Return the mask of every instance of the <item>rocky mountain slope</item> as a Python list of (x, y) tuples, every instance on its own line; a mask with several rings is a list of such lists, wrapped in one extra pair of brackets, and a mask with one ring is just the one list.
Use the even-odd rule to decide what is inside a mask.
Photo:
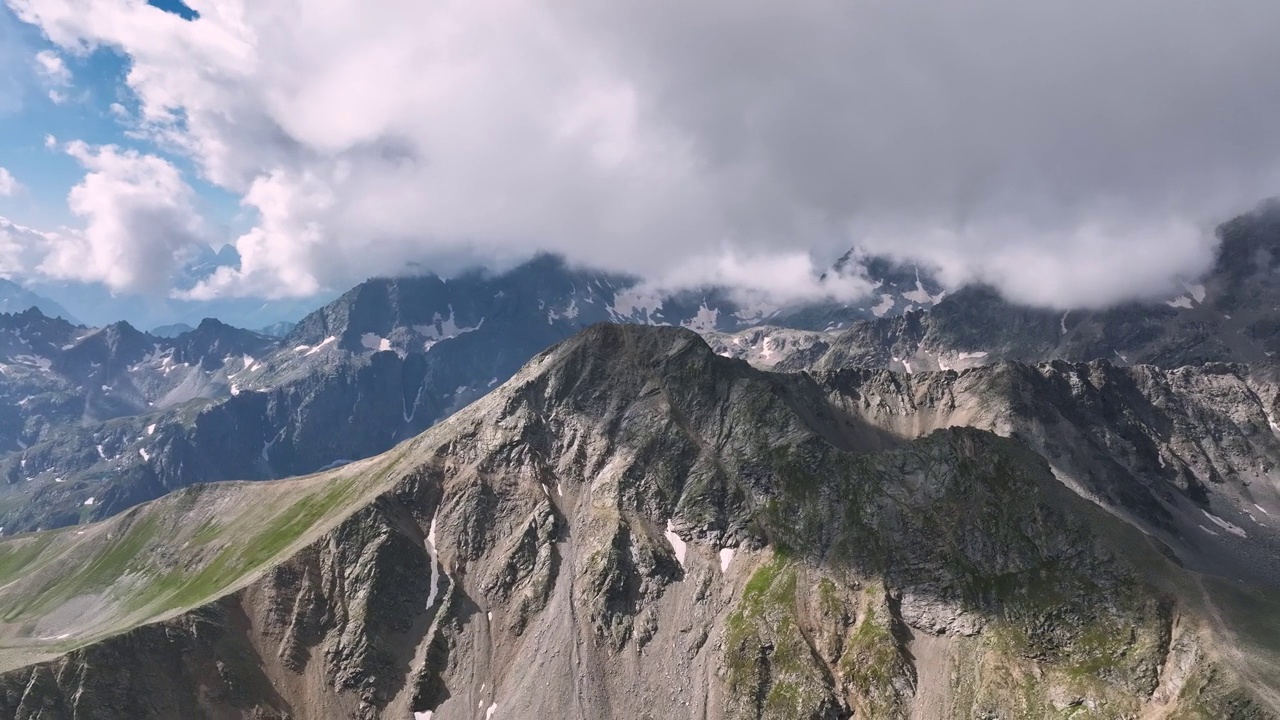
[[(533, 355), (590, 324), (603, 321), (682, 325), (708, 334), (747, 327), (762, 320), (829, 327), (860, 317), (890, 316), (941, 297), (935, 283), (915, 270), (875, 258), (848, 256), (834, 272), (854, 272), (872, 279), (879, 292), (877, 304), (861, 308), (827, 304), (789, 310), (743, 305), (722, 289), (664, 295), (639, 289), (636, 279), (573, 268), (547, 255), (500, 275), (471, 274), (448, 280), (433, 276), (370, 280), (306, 317), (278, 341), (211, 321), (171, 339), (152, 337), (121, 323), (96, 331), (26, 313), (0, 322), (0, 340), (15, 338), (0, 389), (15, 401), (0, 419), (0, 446), (7, 442), (8, 455), (0, 458), (0, 532), (24, 531), (99, 519), (194, 482), (287, 477), (374, 455), (416, 434), (505, 381)], [(50, 337), (28, 348), (28, 338)]]
[[(1244, 539), (1203, 515), (1174, 512), (1186, 498), (1220, 513), (1230, 497), (1260, 504), (1247, 538), (1269, 552), (1277, 488), (1268, 467), (1249, 477), (1213, 478), (1238, 453), (1275, 454), (1279, 441), (1257, 426), (1275, 400), (1270, 379), (1207, 370), (1160, 375), (1100, 366), (1016, 367), (912, 377), (884, 372), (775, 375), (717, 355), (695, 334), (680, 329), (605, 325), (592, 328), (538, 356), (500, 388), (387, 454), (304, 479), (191, 487), (101, 523), (0, 540), (0, 709), (6, 717), (29, 718), (598, 718), (1270, 718), (1280, 716), (1280, 626), (1273, 566), (1215, 563)], [(1272, 394), (1237, 411), (1236, 391)], [(1215, 428), (1214, 445), (1185, 422)], [(1176, 477), (1193, 478), (1207, 489), (1179, 488)], [(1070, 401), (1074, 408), (1043, 407), (1041, 399)], [(1095, 465), (1106, 449), (1117, 467)]]

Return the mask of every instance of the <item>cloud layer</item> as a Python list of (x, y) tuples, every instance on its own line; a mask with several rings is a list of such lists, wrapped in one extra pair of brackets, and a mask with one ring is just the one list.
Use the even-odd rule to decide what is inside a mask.
[[(855, 244), (936, 264), (951, 283), (985, 279), (1016, 299), (1051, 305), (1097, 305), (1168, 290), (1175, 276), (1196, 274), (1212, 255), (1211, 225), (1280, 190), (1280, 42), (1280, 5), (1271, 0), (1094, 0), (1049, 4), (1007, 0), (880, 0), (540, 2), (536, 0), (315, 0), (305, 3), (193, 0), (194, 22), (132, 0), (5, 0), (15, 12), (69, 52), (110, 45), (132, 58), (128, 82), (140, 103), (136, 131), (192, 158), (205, 178), (240, 195), (260, 221), (235, 242), (243, 263), (205, 280), (190, 295), (302, 295), (421, 263), (447, 271), (475, 262), (505, 264), (541, 248), (565, 253), (573, 260), (687, 284), (700, 277), (776, 286), (775, 294), (805, 296), (807, 268)], [(177, 177), (115, 193), (91, 189), (71, 198), (89, 224), (80, 240), (94, 250), (115, 237), (117, 257), (140, 257), (199, 236)], [(156, 212), (179, 233), (175, 241), (121, 231)], [(158, 280), (136, 270), (97, 273), (122, 288), (147, 287)], [(129, 161), (123, 151), (84, 151), (90, 177), (112, 173), (90, 165)], [(140, 212), (137, 192), (147, 188), (168, 197)]]

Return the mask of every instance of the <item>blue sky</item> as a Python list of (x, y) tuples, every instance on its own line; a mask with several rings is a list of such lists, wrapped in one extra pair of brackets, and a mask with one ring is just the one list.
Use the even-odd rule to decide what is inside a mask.
[[(8, 169), (26, 190), (11, 198), (0, 197), (0, 213), (16, 222), (40, 228), (55, 227), (73, 222), (66, 205), (67, 192), (83, 177), (84, 171), (74, 159), (45, 145), (48, 134), (62, 141), (78, 139), (93, 145), (116, 144), (163, 155), (183, 169), (184, 175), (200, 195), (200, 210), (224, 225), (227, 241), (236, 227), (244, 225), (236, 197), (200, 179), (187, 158), (165, 152), (154, 144), (126, 135), (127, 126), (109, 110), (115, 102), (136, 114), (137, 101), (124, 82), (130, 60), (111, 48), (99, 48), (83, 56), (59, 52), (72, 77), (72, 86), (61, 90), (68, 98), (59, 104), (49, 98), (50, 85), (41, 78), (34, 57), (41, 50), (59, 51), (34, 26), (21, 23), (7, 6), (0, 4), (0, 63), (0, 159), (0, 166)], [(150, 4), (182, 14), (190, 12), (184, 5), (166, 0), (155, 0)]]
[[(86, 175), (83, 166), (61, 149), (61, 144), (76, 139), (94, 146), (114, 145), (164, 157), (178, 168), (195, 193), (195, 208), (211, 226), (211, 246), (231, 241), (253, 223), (251, 215), (240, 208), (238, 196), (203, 180), (189, 159), (129, 133), (131, 125), (111, 110), (113, 103), (124, 107), (129, 116), (137, 113), (138, 101), (124, 81), (130, 66), (128, 57), (107, 46), (82, 54), (64, 52), (48, 41), (37, 27), (20, 22), (8, 7), (0, 2), (0, 163), (21, 186), (10, 196), (0, 196), (0, 215), (15, 223), (46, 231), (82, 224), (68, 209), (67, 194)], [(265, 303), (258, 299), (217, 302), (182, 302), (168, 298), (113, 292), (95, 283), (66, 282), (44, 277), (19, 275), (14, 278), (64, 303), (79, 319), (97, 325), (125, 318), (146, 327), (173, 322), (192, 323), (211, 315), (230, 315), (249, 323), (295, 319), (328, 296), (324, 295), (292, 302)], [(70, 73), (70, 84), (51, 83), (41, 72), (35, 57), (40, 51), (56, 51)], [(184, 4), (158, 0), (151, 4), (190, 18), (191, 14)], [(49, 135), (59, 142), (58, 148), (46, 145)], [(59, 92), (64, 97), (56, 103), (49, 91)]]

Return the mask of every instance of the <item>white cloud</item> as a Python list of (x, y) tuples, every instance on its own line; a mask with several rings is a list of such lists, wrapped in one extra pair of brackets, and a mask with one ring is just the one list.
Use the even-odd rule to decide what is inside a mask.
[(873, 284), (863, 273), (865, 268), (855, 264), (848, 273), (832, 273), (829, 267), (816, 265), (810, 254), (802, 251), (784, 252), (775, 251), (756, 255), (742, 255), (731, 247), (724, 247), (718, 252), (690, 258), (679, 266), (654, 278), (650, 283), (655, 287), (669, 290), (692, 287), (706, 283), (738, 289), (748, 295), (741, 300), (773, 303), (781, 305), (804, 302), (829, 301), (847, 301), (867, 296), (873, 290)]
[(193, 192), (174, 165), (162, 158), (111, 145), (92, 147), (81, 141), (71, 141), (65, 150), (87, 170), (86, 177), (69, 192), (68, 208), (86, 222), (83, 230), (45, 236), (38, 271), (50, 277), (101, 283), (113, 291), (160, 294), (168, 290), (174, 272), (188, 255), (207, 242), (202, 219), (193, 206)]
[(72, 80), (72, 76), (61, 56), (50, 50), (43, 50), (34, 55), (37, 69), (43, 78), (52, 85), (61, 86), (68, 86)]
[(11, 196), (21, 187), (10, 171), (6, 168), (0, 166), (0, 197), (4, 197)]
[(0, 216), (0, 277), (9, 277), (28, 274), (39, 261), (44, 248), (50, 240), (50, 235), (31, 228), (16, 224)]
[(50, 134), (46, 134), (43, 141), (45, 149), (55, 149), (58, 143), (57, 139), (54, 135)]
[(1123, 0), (1071, 3), (798, 0), (791, 3), (547, 0), (323, 0), (288, 6), (244, 0), (192, 0), (194, 23), (134, 0), (5, 0), (17, 13), (70, 51), (106, 44), (128, 53), (141, 131), (169, 148), (189, 153), (208, 179), (238, 194), (261, 221), (235, 242), (243, 260), (240, 270), (220, 270), (192, 295), (301, 295), (423, 262), (447, 271), (469, 262), (509, 260), (539, 248), (564, 252), (574, 260), (666, 278), (771, 284), (794, 295), (831, 290), (791, 287), (812, 282), (812, 257), (832, 257), (852, 244), (932, 260), (953, 280), (984, 279), (1018, 298), (1049, 304), (1101, 303), (1165, 290), (1171, 277), (1205, 268), (1214, 242), (1206, 228), (1280, 189), (1280, 99), (1273, 91), (1280, 50), (1270, 29), (1280, 25), (1280, 5), (1271, 0), (1233, 0), (1212, 8), (1197, 0)]

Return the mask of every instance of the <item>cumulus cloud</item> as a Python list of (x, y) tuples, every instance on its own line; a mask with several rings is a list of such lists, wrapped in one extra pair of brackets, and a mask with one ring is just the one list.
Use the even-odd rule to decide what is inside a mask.
[(44, 235), (36, 242), (42, 251), (37, 270), (50, 277), (101, 283), (113, 291), (160, 294), (168, 290), (177, 267), (208, 241), (202, 219), (193, 205), (193, 192), (174, 165), (161, 157), (111, 145), (93, 146), (74, 140), (64, 150), (88, 171), (81, 182), (72, 188), (68, 197), (70, 211), (84, 220), (85, 229)]
[(952, 283), (987, 280), (1017, 299), (1052, 305), (1097, 305), (1166, 291), (1172, 277), (1199, 272), (1212, 256), (1212, 225), (1280, 189), (1280, 96), (1274, 92), (1280, 60), (1280, 5), (1271, 0), (1097, 0), (1045, 4), (1020, 1), (716, 0), (691, 4), (662, 0), (444, 0), (440, 2), (325, 0), (297, 4), (193, 0), (194, 22), (133, 0), (5, 0), (21, 19), (39, 25), (54, 43), (73, 51), (106, 44), (128, 54), (140, 133), (192, 158), (207, 179), (236, 193), (260, 221), (236, 241), (241, 268), (223, 269), (190, 292), (192, 296), (305, 294), (420, 263), (446, 271), (474, 262), (508, 262), (540, 248), (562, 252), (577, 261), (659, 277), (797, 286), (812, 282), (821, 263), (853, 245), (937, 264)]
[(6, 278), (28, 274), (31, 268), (39, 262), (41, 250), (49, 240), (48, 234), (34, 229), (13, 223), (6, 218), (0, 216), (0, 277)]
[(47, 93), (50, 100), (57, 104), (61, 104), (67, 101), (68, 97), (64, 89), (71, 85), (72, 75), (61, 56), (50, 50), (43, 50), (36, 53), (35, 58), (36, 69), (46, 85), (50, 86)]
[(16, 192), (21, 186), (7, 168), (0, 166), (0, 197), (5, 197), (10, 196)]
[(35, 55), (36, 66), (41, 75), (50, 83), (56, 85), (63, 86), (71, 84), (72, 74), (59, 54), (50, 50), (42, 50)]

